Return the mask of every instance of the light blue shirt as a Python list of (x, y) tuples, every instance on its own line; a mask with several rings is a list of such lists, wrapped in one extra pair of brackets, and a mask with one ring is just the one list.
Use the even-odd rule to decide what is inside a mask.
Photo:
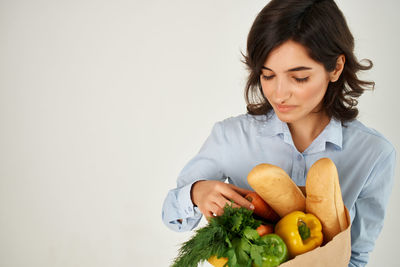
[(344, 203), (348, 209), (352, 221), (351, 232), (352, 255), (349, 266), (365, 266), (368, 261), (369, 253), (373, 250), (375, 242), (383, 226), (386, 208), (393, 183), (396, 152), (392, 144), (378, 132), (365, 126), (360, 122), (356, 120), (346, 123), (342, 126), (341, 122), (333, 118), (321, 133), (303, 153), (298, 152), (294, 144), (287, 124), (280, 120), (272, 110), (268, 115), (257, 116), (244, 114), (226, 119), (215, 124), (210, 135), (197, 154), (184, 167), (177, 178), (177, 188), (170, 190), (167, 195), (162, 210), (162, 221), (171, 229), (177, 231), (188, 231), (196, 227), (200, 221), (202, 215), (198, 208), (193, 205), (190, 195), (190, 190), (193, 183), (198, 180), (210, 179), (224, 181), (228, 178), (228, 182), (242, 188), (251, 189), (247, 182), (247, 175), (253, 167), (261, 163), (275, 164), (285, 170), (298, 186), (304, 186), (307, 172), (311, 165), (320, 158), (327, 157), (333, 160), (337, 168)]

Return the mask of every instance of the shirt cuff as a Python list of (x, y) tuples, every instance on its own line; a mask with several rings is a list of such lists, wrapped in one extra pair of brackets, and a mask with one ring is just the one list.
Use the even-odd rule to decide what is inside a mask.
[(195, 182), (192, 183), (187, 185), (181, 188), (178, 194), (178, 203), (182, 203), (180, 205), (182, 208), (180, 212), (182, 218), (198, 217), (201, 213), (197, 206), (194, 205), (191, 199), (191, 189), (193, 185)]

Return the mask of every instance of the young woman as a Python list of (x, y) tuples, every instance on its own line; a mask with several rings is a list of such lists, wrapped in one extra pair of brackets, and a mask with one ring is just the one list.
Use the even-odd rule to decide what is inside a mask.
[(332, 159), (337, 166), (344, 203), (349, 211), (351, 219), (352, 256), (349, 266), (364, 266), (382, 228), (387, 204), (392, 185), (395, 160), (395, 151), (393, 145), (379, 133), (365, 126), (357, 120), (357, 98), (369, 87), (373, 87), (375, 83), (359, 80), (356, 74), (359, 70), (369, 70), (372, 66), (372, 61), (366, 66), (359, 63), (353, 53), (354, 40), (343, 15), (333, 0), (272, 0), (257, 16), (248, 35), (247, 50), (244, 60), (249, 72), (245, 93), (248, 113), (229, 118), (215, 124), (210, 135), (197, 155), (188, 162), (179, 175), (176, 188), (169, 191), (164, 203), (162, 217), (165, 224), (174, 231), (187, 231), (197, 226), (203, 213), (206, 217), (222, 214), (224, 205), (232, 200), (238, 205), (253, 209), (251, 205), (243, 196), (251, 189), (247, 182), (247, 175), (253, 167), (261, 163), (274, 164), (284, 169), (298, 186), (304, 186), (308, 169), (317, 160), (324, 157)]

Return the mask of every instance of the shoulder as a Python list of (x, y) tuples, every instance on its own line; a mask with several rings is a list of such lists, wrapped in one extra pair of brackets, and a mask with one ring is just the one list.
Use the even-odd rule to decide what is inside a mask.
[(219, 128), (221, 133), (225, 138), (230, 140), (235, 139), (252, 138), (259, 135), (262, 128), (264, 128), (268, 120), (267, 116), (263, 115), (240, 114), (238, 115), (229, 117), (219, 121), (215, 123), (215, 126)]
[(251, 129), (257, 129), (261, 127), (265, 127), (265, 126), (269, 121), (269, 117), (265, 115), (238, 114), (240, 115), (238, 115), (229, 117), (221, 121), (217, 122), (219, 124), (223, 127), (225, 131), (233, 131), (242, 130), (247, 131)]
[(381, 154), (382, 156), (384, 155), (395, 154), (395, 150), (394, 146), (383, 134), (372, 128), (365, 125), (358, 120), (353, 120), (353, 121), (345, 123), (345, 127), (343, 127), (343, 141), (345, 145), (352, 147), (357, 147), (358, 149), (362, 149), (366, 152), (372, 152)]

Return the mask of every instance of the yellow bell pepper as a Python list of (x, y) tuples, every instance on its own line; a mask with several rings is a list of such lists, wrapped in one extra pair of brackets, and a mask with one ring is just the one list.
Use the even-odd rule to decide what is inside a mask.
[(323, 240), (322, 227), (320, 222), (317, 217), (310, 213), (306, 214), (300, 211), (295, 211), (290, 213), (285, 216), (276, 224), (275, 229), (275, 233), (281, 237), (286, 244), (288, 248), (289, 254), (291, 258), (309, 251), (321, 245)]

